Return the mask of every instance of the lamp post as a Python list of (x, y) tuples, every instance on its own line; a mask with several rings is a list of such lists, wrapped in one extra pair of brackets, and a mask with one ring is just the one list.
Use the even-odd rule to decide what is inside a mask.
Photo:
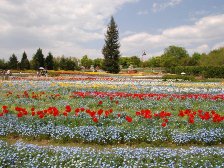
[(143, 50), (142, 59), (142, 63), (144, 60), (144, 56), (146, 56), (145, 50), (144, 52)]

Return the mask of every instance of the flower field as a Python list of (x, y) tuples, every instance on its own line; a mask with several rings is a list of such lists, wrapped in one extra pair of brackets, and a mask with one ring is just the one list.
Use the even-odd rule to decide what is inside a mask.
[[(224, 127), (224, 83), (163, 82), (158, 80), (142, 79), (135, 79), (117, 76), (107, 77), (97, 76), (91, 77), (78, 75), (74, 77), (36, 78), (16, 78), (11, 81), (1, 81), (0, 86), (0, 136), (1, 140), (0, 145), (0, 164), (4, 167), (22, 165), (22, 167), (45, 167), (49, 166), (62, 167), (181, 167), (224, 167), (223, 159)], [(13, 138), (22, 139), (28, 141), (46, 141), (61, 144), (62, 146), (39, 146), (22, 142), (12, 144), (7, 141)], [(93, 147), (62, 147), (66, 143), (75, 144), (110, 146), (110, 148), (97, 149)]]
[(149, 148), (106, 148), (102, 150), (98, 150), (93, 148), (69, 147), (51, 146), (46, 147), (46, 146), (41, 147), (36, 145), (21, 143), (23, 142), (18, 142), (13, 145), (0, 141), (0, 155), (1, 163), (2, 167), (81, 167), (99, 167), (97, 168), (105, 167), (109, 168), (114, 167), (198, 167), (196, 166), (205, 167), (223, 167), (224, 165), (223, 161), (224, 153), (224, 149), (217, 147), (203, 147), (205, 148), (193, 147), (187, 149)]

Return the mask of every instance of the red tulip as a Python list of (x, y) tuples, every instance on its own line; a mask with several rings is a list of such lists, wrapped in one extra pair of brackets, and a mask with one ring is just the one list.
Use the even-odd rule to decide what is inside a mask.
[(165, 123), (164, 121), (161, 125), (162, 127), (166, 127), (167, 125), (166, 121)]
[(166, 118), (165, 118), (162, 120), (166, 123), (168, 123), (168, 119)]
[(136, 114), (136, 116), (140, 116), (141, 114), (141, 113), (137, 111)]
[(103, 112), (102, 108), (101, 110), (100, 108), (97, 113), (100, 117)]
[(2, 109), (5, 110), (8, 108), (8, 107), (4, 105), (3, 107), (2, 105)]
[(194, 118), (190, 117), (188, 121), (190, 124), (194, 124)]
[(44, 118), (44, 114), (42, 112), (39, 116), (39, 118), (43, 119)]
[(98, 122), (98, 118), (94, 117), (92, 118), (93, 122), (97, 123)]
[(180, 110), (178, 116), (183, 117), (184, 117), (185, 114), (184, 113), (182, 110)]
[(65, 109), (66, 107), (65, 111), (67, 112), (71, 112), (71, 107), (69, 105), (66, 105)]
[(68, 115), (69, 114), (65, 111), (64, 113), (63, 111), (63, 115), (67, 117)]
[(24, 115), (23, 114), (19, 112), (17, 115), (18, 118), (20, 118)]
[(130, 116), (126, 116), (125, 118), (127, 122), (132, 122), (132, 118)]

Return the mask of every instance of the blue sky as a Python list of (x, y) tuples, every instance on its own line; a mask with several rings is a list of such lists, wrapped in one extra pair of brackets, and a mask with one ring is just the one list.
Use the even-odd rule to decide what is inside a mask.
[(104, 42), (104, 35), (111, 15), (113, 15), (119, 28), (121, 49), (120, 49), (122, 56), (131, 56), (136, 55), (141, 57), (143, 51), (146, 51), (147, 55), (145, 59), (162, 54), (165, 48), (171, 45), (177, 45), (186, 48), (191, 55), (194, 52), (206, 52), (224, 46), (224, 0), (93, 0), (37, 0), (0, 0), (0, 58), (8, 59), (14, 52), (20, 60), (23, 51), (27, 52), (29, 59), (40, 46), (46, 56), (49, 51), (55, 56), (73, 56), (79, 58), (86, 54), (91, 58), (103, 57), (101, 52)]

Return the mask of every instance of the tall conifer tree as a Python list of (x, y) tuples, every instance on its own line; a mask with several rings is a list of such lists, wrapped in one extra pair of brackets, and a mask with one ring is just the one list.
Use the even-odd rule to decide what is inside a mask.
[(48, 55), (45, 60), (45, 63), (48, 70), (53, 70), (54, 66), (53, 55), (52, 56), (51, 52), (49, 52)]
[(44, 56), (42, 52), (42, 49), (39, 48), (36, 53), (33, 57), (32, 62), (32, 68), (34, 69), (38, 69), (40, 67), (45, 67), (45, 60)]
[(103, 68), (104, 70), (110, 73), (119, 73), (120, 69), (119, 64), (120, 53), (119, 48), (120, 48), (119, 39), (119, 35), (118, 28), (115, 22), (113, 17), (111, 17), (110, 23), (109, 23), (105, 37), (105, 44), (102, 50), (102, 54), (104, 55), (104, 59)]
[(20, 67), (22, 70), (27, 69), (25, 70), (30, 69), (30, 64), (28, 59), (27, 56), (26, 52), (24, 51), (22, 56), (20, 64)]
[(8, 67), (11, 69), (17, 69), (18, 67), (18, 61), (17, 56), (13, 53), (11, 57), (9, 59), (8, 63)]

